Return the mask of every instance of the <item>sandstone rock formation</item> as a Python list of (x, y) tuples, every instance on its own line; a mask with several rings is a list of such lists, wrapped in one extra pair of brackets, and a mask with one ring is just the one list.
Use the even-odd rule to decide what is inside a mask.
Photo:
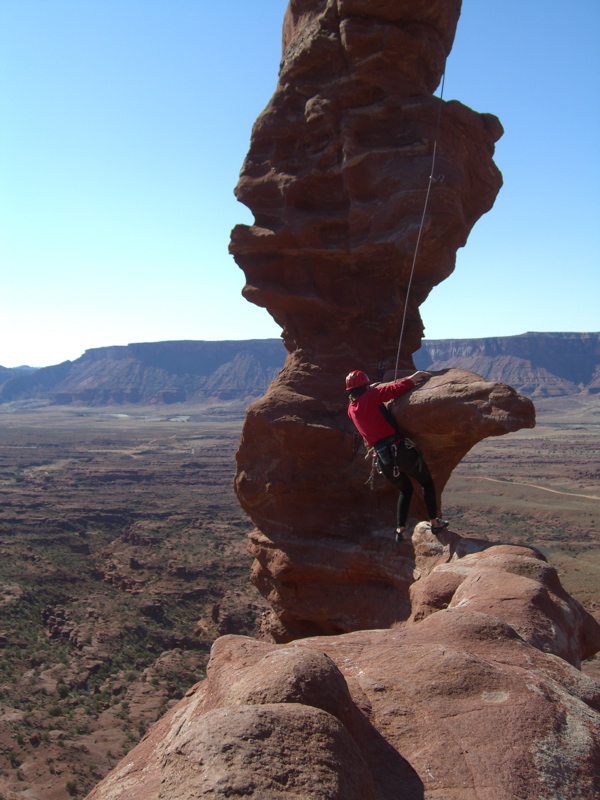
[[(292, 1), (284, 21), (282, 64), (276, 93), (256, 123), (235, 195), (255, 214), (255, 225), (234, 228), (230, 249), (246, 276), (245, 297), (267, 309), (281, 326), (288, 355), (285, 366), (264, 397), (249, 408), (239, 450), (236, 488), (241, 504), (257, 526), (250, 545), (257, 560), (253, 578), (275, 609), (271, 632), (278, 642), (309, 634), (353, 630), (407, 618), (409, 555), (400, 548), (390, 560), (391, 545), (376, 536), (392, 534), (394, 493), (383, 487), (375, 496), (364, 486), (369, 469), (355, 451), (352, 429), (345, 416), (343, 377), (358, 367), (377, 380), (398, 361), (401, 369), (410, 369), (424, 329), (417, 309), (435, 285), (452, 273), (456, 253), (479, 216), (491, 208), (502, 179), (491, 157), (502, 130), (497, 118), (433, 96), (452, 43), (461, 3), (455, 0), (372, 3), (365, 0)], [(416, 391), (402, 407), (402, 425), (425, 450), (441, 490), (452, 468), (477, 440), (533, 424), (533, 406), (506, 386), (486, 385), (464, 373), (436, 377), (434, 393)], [(437, 137), (437, 159), (411, 291), (408, 287)], [(405, 306), (407, 323), (401, 349), (398, 340)], [(445, 407), (453, 409), (444, 422)]]
[(557, 655), (578, 669), (582, 660), (590, 657), (600, 649), (600, 627), (583, 607), (563, 589), (555, 567), (547, 563), (545, 557), (533, 548), (510, 545), (499, 545), (479, 539), (466, 539), (448, 530), (434, 537), (427, 524), (421, 523), (416, 527), (413, 537), (417, 561), (416, 580), (411, 587), (411, 622), (419, 621), (440, 609), (460, 607), (496, 616), (511, 625), (523, 639), (541, 651)]
[(413, 585), (413, 619), (403, 627), (299, 640), (290, 645), (274, 645), (238, 636), (223, 636), (213, 647), (206, 680), (196, 685), (89, 796), (89, 800), (185, 800), (202, 797), (296, 798), (378, 800), (497, 800), (567, 798), (593, 799), (600, 790), (600, 685), (571, 666), (600, 647), (600, 627), (562, 588), (553, 568), (534, 549), (478, 543), (449, 534), (441, 550), (423, 525), (414, 534), (420, 550), (423, 577)]
[[(281, 642), (302, 636), (339, 633), (363, 628), (386, 627), (409, 616), (409, 587), (413, 579), (414, 559), (412, 545), (393, 541), (393, 525), (397, 492), (382, 477), (376, 481), (373, 492), (366, 484), (370, 468), (340, 405), (326, 424), (321, 416), (318, 423), (310, 413), (317, 401), (296, 395), (300, 412), (311, 420), (296, 437), (289, 432), (302, 422), (293, 418), (292, 394), (284, 389), (285, 378), (279, 377), (259, 403), (259, 413), (250, 407), (242, 441), (242, 450), (255, 458), (238, 471), (237, 484), (243, 506), (260, 528), (250, 534), (250, 552), (255, 556), (252, 579), (274, 610), (265, 621), (265, 631)], [(448, 370), (429, 379), (422, 387), (396, 400), (391, 408), (405, 431), (421, 446), (440, 493), (455, 465), (478, 440), (533, 425), (533, 404), (505, 385), (487, 383), (477, 376), (460, 370)], [(425, 510), (416, 493), (412, 509), (413, 520), (424, 519)], [(294, 456), (282, 464), (281, 442), (288, 442)], [(264, 479), (277, 470), (265, 491)]]
[(502, 179), (492, 160), (495, 142), (503, 132), (495, 116), (477, 113), (455, 101), (443, 102), (432, 94), (439, 83), (454, 35), (460, 8), (459, 0), (397, 2), (362, 0), (292, 0), (286, 12), (279, 83), (271, 101), (254, 126), (250, 147), (235, 194), (255, 214), (255, 225), (234, 228), (230, 249), (246, 276), (245, 297), (267, 309), (282, 327), (284, 342), (292, 355), (287, 370), (311, 364), (313, 381), (321, 370), (338, 375), (356, 362), (373, 371), (379, 362), (394, 362), (411, 267), (432, 164), (432, 152), (437, 133), (436, 176), (444, 176), (431, 190), (420, 253), (408, 302), (408, 330), (401, 354), (401, 366), (410, 366), (423, 331), (418, 308), (433, 287), (453, 271), (456, 249), (464, 244), (474, 221), (491, 208)]

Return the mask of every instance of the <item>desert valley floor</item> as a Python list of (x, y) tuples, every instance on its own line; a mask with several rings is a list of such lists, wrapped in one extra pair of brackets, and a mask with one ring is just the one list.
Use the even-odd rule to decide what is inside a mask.
[[(244, 542), (250, 525), (233, 494), (234, 457), (242, 424), (243, 412), (215, 407), (173, 406), (101, 408), (35, 407), (25, 403), (0, 405), (0, 708), (0, 799), (61, 800), (83, 796), (135, 743), (152, 723), (203, 675), (211, 642), (224, 632), (254, 634), (265, 603), (248, 581), (250, 562)], [(537, 428), (479, 443), (456, 469), (444, 494), (444, 512), (457, 532), (503, 542), (534, 544), (559, 568), (564, 587), (600, 620), (600, 397), (580, 396), (539, 401)], [(600, 679), (600, 661), (594, 659), (583, 668)]]

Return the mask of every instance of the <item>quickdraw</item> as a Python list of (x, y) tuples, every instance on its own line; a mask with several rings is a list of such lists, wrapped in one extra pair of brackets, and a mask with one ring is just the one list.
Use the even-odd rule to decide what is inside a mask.
[(371, 458), (371, 468), (369, 476), (365, 484), (369, 486), (371, 490), (374, 490), (374, 485), (376, 473), (380, 471), (378, 466), (375, 449), (371, 447), (367, 447), (367, 452), (365, 458)]
[(391, 452), (392, 456), (392, 460), (394, 461), (393, 473), (393, 477), (396, 478), (400, 476), (400, 470), (396, 462), (397, 458), (398, 452), (397, 442), (394, 442), (390, 447)]

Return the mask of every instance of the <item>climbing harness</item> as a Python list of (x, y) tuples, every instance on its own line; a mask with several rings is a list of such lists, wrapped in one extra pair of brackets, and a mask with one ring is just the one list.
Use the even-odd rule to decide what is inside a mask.
[(398, 463), (398, 458), (401, 446), (403, 446), (408, 450), (414, 449), (417, 456), (417, 460), (416, 464), (419, 471), (423, 470), (424, 461), (422, 452), (415, 442), (401, 434), (395, 433), (376, 442), (373, 446), (368, 448), (365, 458), (372, 458), (370, 475), (366, 483), (372, 490), (374, 487), (375, 474), (385, 475), (382, 468), (392, 466), (392, 478), (398, 478), (402, 471)]
[(410, 275), (405, 298), (403, 315), (394, 372), (395, 379), (397, 377), (399, 360), (404, 332), (410, 293), (424, 225), (429, 199), (432, 184), (442, 182), (445, 176), (441, 172), (438, 176), (434, 177), (434, 172), (439, 132), (445, 80), (445, 68), (442, 77), (440, 96), (440, 102), (438, 110), (431, 166), (428, 184), (424, 203), (423, 210), (414, 253)]

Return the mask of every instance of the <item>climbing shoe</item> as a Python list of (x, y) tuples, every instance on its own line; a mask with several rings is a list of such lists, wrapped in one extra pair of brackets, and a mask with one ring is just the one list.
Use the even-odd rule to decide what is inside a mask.
[(445, 520), (438, 518), (436, 525), (431, 524), (431, 529), (432, 533), (436, 534), (441, 531), (447, 528), (449, 524), (449, 522)]

